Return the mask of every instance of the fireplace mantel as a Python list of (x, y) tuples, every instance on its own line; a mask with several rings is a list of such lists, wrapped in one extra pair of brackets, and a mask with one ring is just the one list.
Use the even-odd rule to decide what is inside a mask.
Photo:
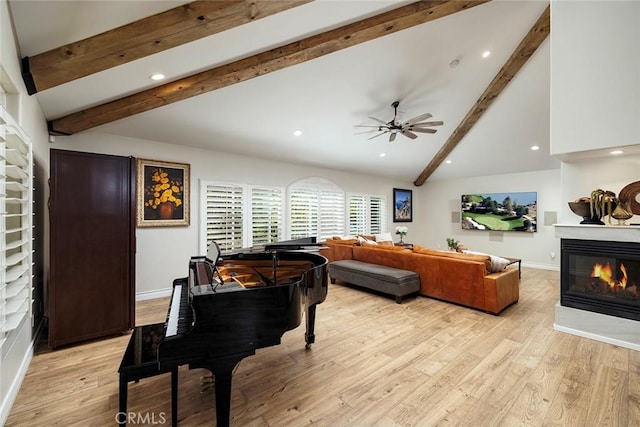
[(578, 224), (555, 224), (555, 237), (559, 238), (589, 240), (613, 241), (620, 242), (633, 242), (640, 243), (640, 226), (626, 226), (604, 225)]

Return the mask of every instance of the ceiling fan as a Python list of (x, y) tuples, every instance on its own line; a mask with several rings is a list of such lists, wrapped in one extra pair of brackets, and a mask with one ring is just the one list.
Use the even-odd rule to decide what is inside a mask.
[(394, 109), (394, 116), (392, 120), (388, 122), (382, 120), (374, 117), (368, 117), (380, 124), (378, 125), (358, 125), (355, 127), (366, 127), (375, 129), (362, 132), (358, 134), (376, 132), (380, 132), (368, 139), (373, 139), (384, 134), (389, 133), (389, 142), (393, 142), (399, 133), (411, 139), (416, 139), (418, 135), (415, 133), (436, 133), (437, 129), (430, 129), (430, 127), (443, 125), (443, 121), (437, 121), (425, 122), (422, 120), (427, 120), (433, 116), (429, 113), (425, 113), (415, 117), (403, 123), (397, 121), (399, 101), (395, 101), (391, 105)]

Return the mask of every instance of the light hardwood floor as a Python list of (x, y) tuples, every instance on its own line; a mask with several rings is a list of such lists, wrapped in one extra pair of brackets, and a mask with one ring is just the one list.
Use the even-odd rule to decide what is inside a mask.
[[(519, 303), (497, 316), (422, 297), (411, 298), (399, 305), (389, 298), (339, 284), (330, 285), (327, 300), (319, 307), (316, 325), (317, 340), (310, 351), (304, 349), (304, 327), (285, 333), (281, 345), (259, 350), (239, 364), (233, 380), (231, 426), (423, 426), (446, 425), (485, 426), (640, 426), (640, 352), (553, 331), (554, 307), (559, 295), (559, 272), (523, 268)], [(125, 335), (52, 351), (38, 348), (8, 420), (7, 426), (113, 426), (118, 408), (118, 367), (129, 337)], [(185, 426), (216, 425), (213, 391), (200, 391), (201, 370), (190, 370), (180, 368), (179, 399), (179, 424)], [(170, 419), (169, 375), (163, 375), (129, 384), (129, 410), (147, 417), (148, 425)], [(137, 324), (163, 322), (169, 298), (137, 303)]]

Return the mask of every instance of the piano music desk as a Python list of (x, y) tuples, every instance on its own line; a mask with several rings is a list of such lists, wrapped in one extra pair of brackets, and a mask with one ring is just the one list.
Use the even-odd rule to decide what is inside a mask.
[(160, 370), (156, 353), (157, 344), (164, 336), (164, 323), (157, 323), (148, 325), (139, 326), (134, 329), (119, 368), (119, 407), (118, 420), (120, 425), (126, 425), (128, 384), (130, 382), (170, 372), (171, 376), (171, 397), (172, 425), (177, 426), (177, 410), (178, 366)]

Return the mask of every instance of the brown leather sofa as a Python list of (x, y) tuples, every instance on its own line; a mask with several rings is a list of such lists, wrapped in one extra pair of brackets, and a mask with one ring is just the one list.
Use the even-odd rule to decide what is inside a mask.
[(496, 315), (519, 299), (519, 273), (517, 268), (507, 268), (501, 272), (490, 273), (491, 258), (487, 255), (476, 255), (438, 251), (416, 245), (411, 250), (400, 246), (374, 245), (359, 246), (357, 240), (326, 240), (327, 249), (326, 256), (330, 262), (342, 259), (353, 259), (363, 262), (388, 266), (416, 272), (420, 278), (420, 295), (455, 303), (485, 311)]

